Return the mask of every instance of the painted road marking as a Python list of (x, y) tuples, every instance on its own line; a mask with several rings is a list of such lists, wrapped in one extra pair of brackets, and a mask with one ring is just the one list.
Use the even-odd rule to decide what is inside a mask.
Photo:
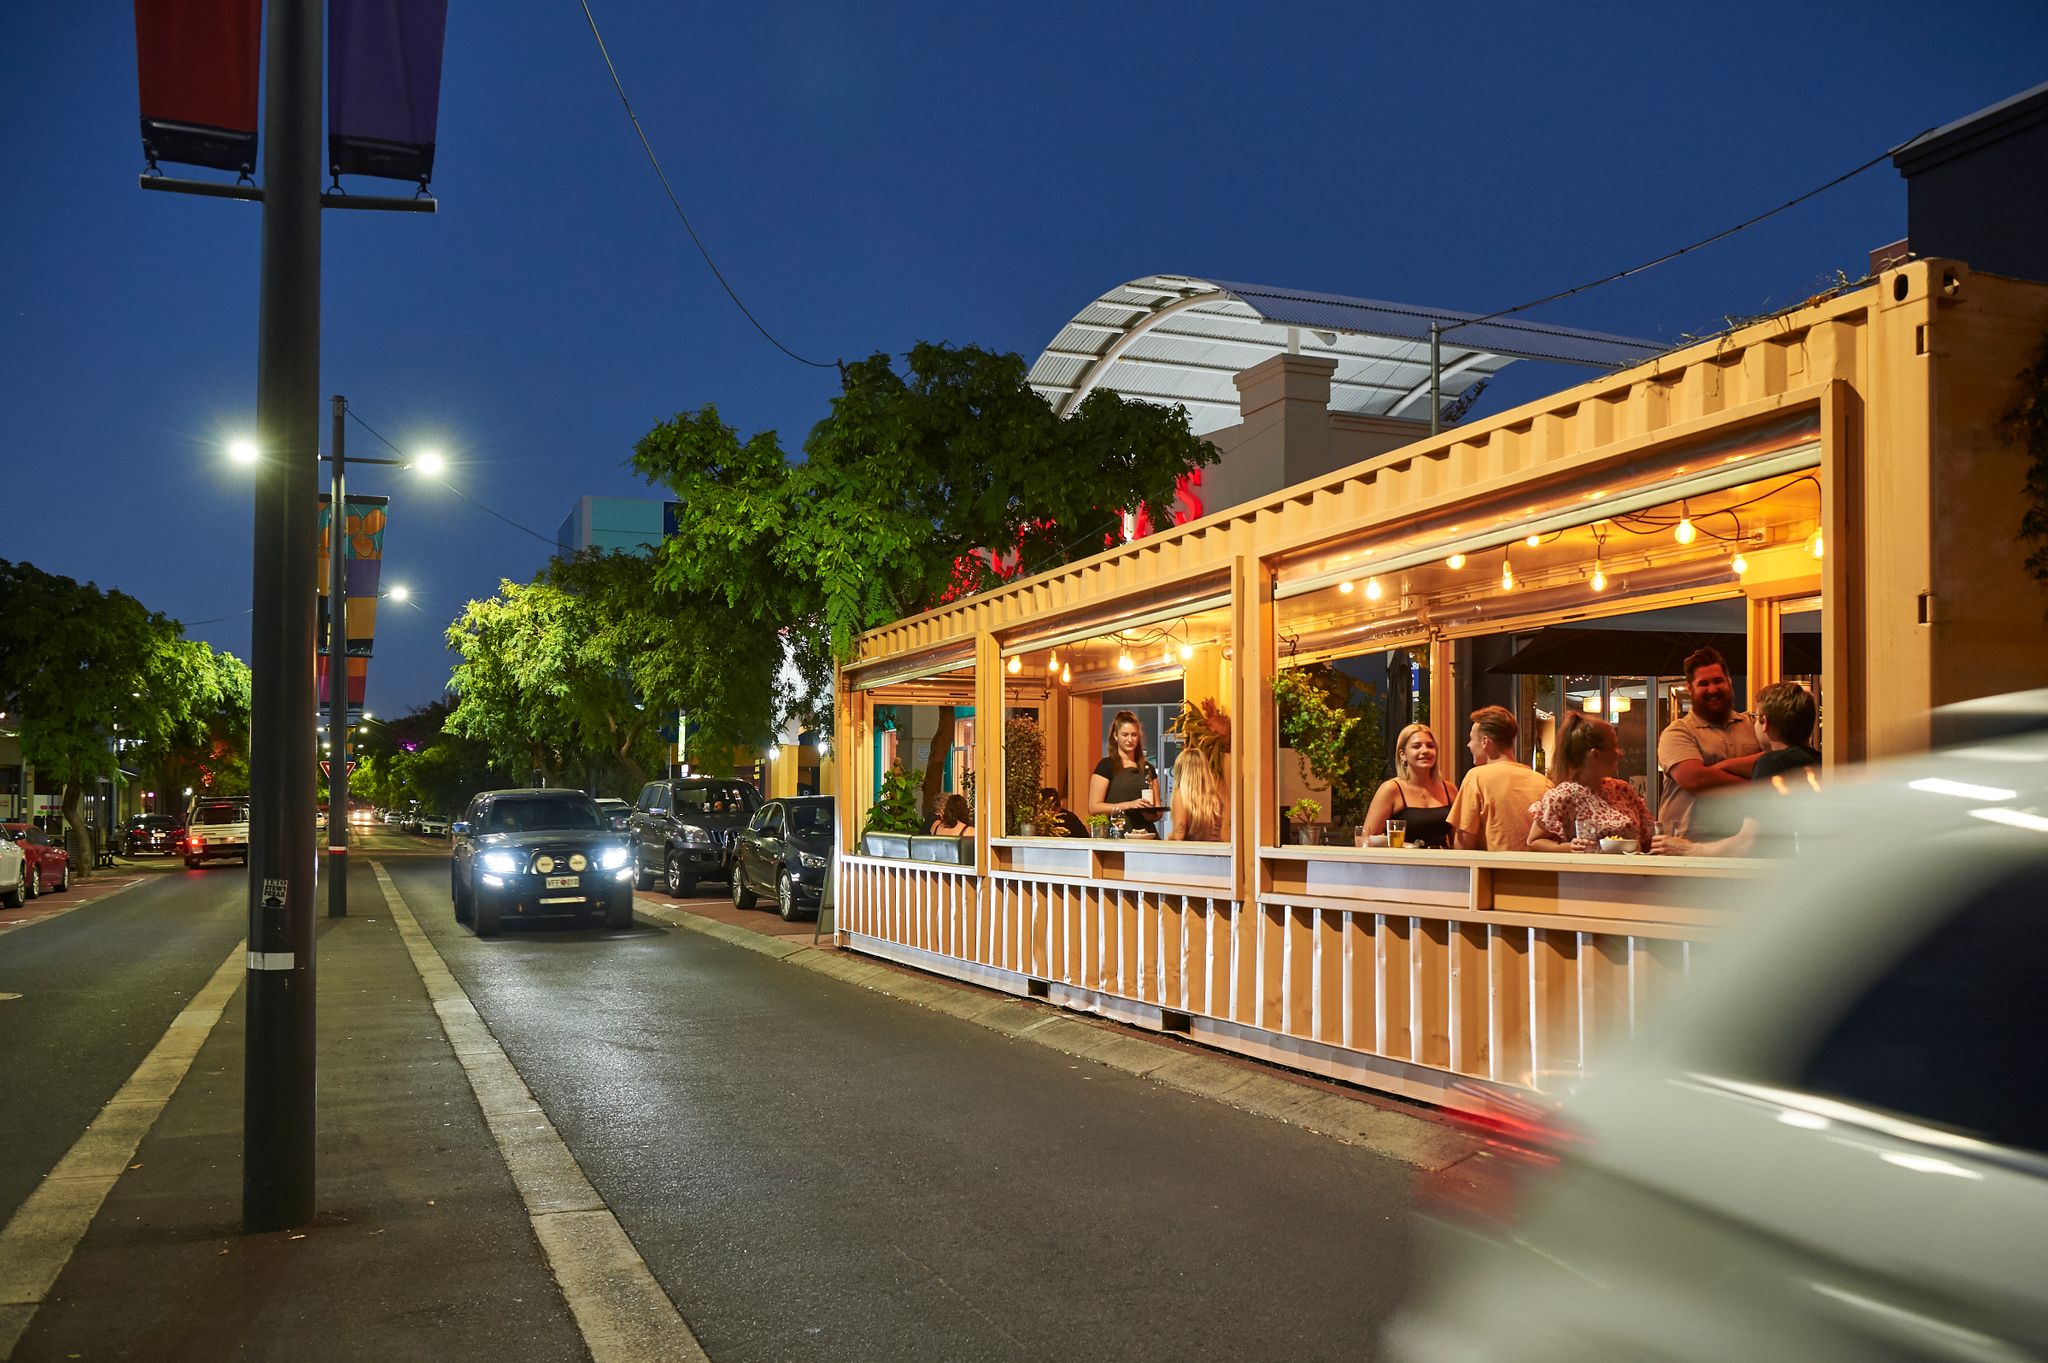
[(604, 1203), (411, 912), (384, 865), (371, 863), (393, 918), (523, 1200), (535, 1234), (596, 1363), (709, 1363), (706, 1354), (608, 1206)]
[(0, 1231), (0, 1362), (8, 1359), (123, 1170), (175, 1091), (244, 977), (243, 946), (240, 942), (66, 1154)]
[[(107, 898), (143, 883), (142, 876), (114, 886), (103, 893), (65, 903), (60, 906), (46, 907), (47, 894), (32, 902), (24, 911), (34, 916), (0, 922), (0, 935), (52, 920), (79, 909), (97, 904)], [(67, 892), (75, 896), (81, 889), (89, 887), (90, 882), (74, 881)]]

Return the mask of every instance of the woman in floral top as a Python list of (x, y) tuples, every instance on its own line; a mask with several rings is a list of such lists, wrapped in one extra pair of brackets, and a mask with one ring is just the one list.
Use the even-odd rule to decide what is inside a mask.
[[(1554, 785), (1531, 809), (1532, 823), (1527, 843), (1533, 852), (1597, 852), (1599, 837), (1635, 838), (1643, 849), (1651, 846), (1655, 826), (1642, 798), (1629, 783), (1616, 778), (1621, 750), (1615, 729), (1605, 721), (1574, 710), (1566, 715), (1558, 734)], [(1589, 821), (1598, 832), (1593, 839), (1580, 839), (1576, 835), (1579, 823)]]

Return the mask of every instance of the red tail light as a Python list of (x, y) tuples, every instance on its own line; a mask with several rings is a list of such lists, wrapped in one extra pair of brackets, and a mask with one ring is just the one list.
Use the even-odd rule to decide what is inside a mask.
[(196, 850), (202, 849), (206, 845), (204, 837), (193, 836), (188, 840), (188, 845), (191, 849)]
[(1531, 1190), (1586, 1138), (1562, 1119), (1557, 1100), (1532, 1094), (1465, 1091), (1470, 1107), (1447, 1114), (1451, 1122), (1484, 1142), (1475, 1155), (1421, 1180), (1417, 1197), (1419, 1210), (1442, 1219), (1481, 1227), (1504, 1228), (1514, 1224)]

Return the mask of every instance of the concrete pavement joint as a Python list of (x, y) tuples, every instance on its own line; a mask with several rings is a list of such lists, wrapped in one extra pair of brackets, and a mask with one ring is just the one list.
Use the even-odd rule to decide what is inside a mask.
[(191, 1020), (211, 1015), (216, 1022), (246, 973), (246, 942), (241, 941), (40, 1185), (23, 1202), (0, 1232), (0, 1363), (9, 1359), (35, 1312), (50, 1291), (115, 1184), (189, 1068), (206, 1034)]
[(797, 965), (823, 975), (1168, 1086), (1266, 1118), (1295, 1125), (1346, 1144), (1359, 1145), (1434, 1173), (1471, 1153), (1471, 1140), (1424, 1117), (1303, 1085), (1283, 1075), (1247, 1069), (1228, 1061), (1159, 1044), (1145, 1037), (1106, 1030), (1070, 1013), (1042, 1014), (1040, 1007), (960, 981), (939, 982), (905, 974), (878, 963), (718, 923), (669, 905), (636, 898), (636, 918), (650, 925), (673, 925)]
[[(537, 1240), (595, 1363), (709, 1363), (701, 1346), (616, 1219), (592, 1185), (419, 924), (384, 865), (373, 860), (372, 867), (395, 923), (461, 1064), (525, 1206)], [(460, 1030), (465, 1046), (454, 1046)]]

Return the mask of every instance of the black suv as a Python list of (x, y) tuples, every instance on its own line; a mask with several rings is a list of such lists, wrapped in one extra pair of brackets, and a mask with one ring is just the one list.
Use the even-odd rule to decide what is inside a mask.
[(508, 915), (531, 916), (601, 912), (607, 926), (618, 930), (632, 926), (631, 853), (623, 836), (610, 830), (594, 801), (581, 791), (556, 789), (515, 789), (479, 793), (453, 828), (451, 892), (456, 920), (471, 923), (477, 937), (494, 936)]
[(649, 888), (660, 878), (671, 896), (690, 896), (701, 879), (730, 879), (735, 834), (749, 823), (762, 802), (751, 784), (734, 778), (684, 777), (648, 783), (643, 789), (630, 820), (637, 888)]

